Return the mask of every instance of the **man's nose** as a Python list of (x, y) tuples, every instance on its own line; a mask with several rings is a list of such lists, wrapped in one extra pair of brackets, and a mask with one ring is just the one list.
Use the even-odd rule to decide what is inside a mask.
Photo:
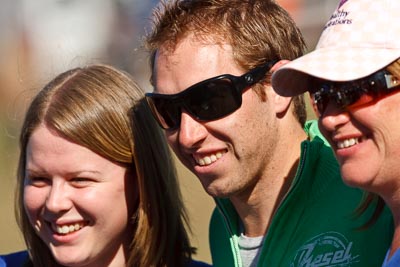
[(185, 148), (189, 149), (194, 147), (203, 141), (206, 137), (208, 132), (205, 126), (200, 122), (195, 119), (189, 114), (183, 110), (181, 116), (181, 121), (179, 130), (178, 135), (178, 139), (179, 145)]

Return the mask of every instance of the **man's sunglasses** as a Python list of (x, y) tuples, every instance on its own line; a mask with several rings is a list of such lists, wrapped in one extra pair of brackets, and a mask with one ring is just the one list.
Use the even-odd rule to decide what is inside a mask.
[(316, 79), (310, 82), (311, 88), (315, 88), (315, 90), (310, 90), (317, 108), (321, 116), (323, 115), (329, 103), (334, 103), (339, 109), (354, 108), (369, 104), (383, 96), (391, 93), (400, 89), (400, 81), (386, 70), (381, 70), (365, 78), (349, 82), (332, 82)]
[(229, 74), (225, 74), (202, 81), (191, 86), (180, 93), (167, 95), (168, 94), (146, 93), (146, 100), (152, 111), (154, 116), (162, 128), (167, 129), (174, 129), (179, 128), (181, 120), (181, 114), (183, 109), (198, 121), (210, 121), (219, 119), (232, 113), (238, 109), (242, 103), (242, 94), (244, 90), (255, 84), (265, 78), (266, 74), (272, 67), (276, 61), (271, 61), (259, 67), (254, 68), (241, 76), (234, 76)]

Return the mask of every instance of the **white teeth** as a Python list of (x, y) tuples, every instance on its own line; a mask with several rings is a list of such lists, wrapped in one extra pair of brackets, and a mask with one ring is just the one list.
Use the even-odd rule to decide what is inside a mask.
[(352, 146), (359, 143), (358, 138), (349, 138), (351, 139), (342, 140), (344, 141), (339, 141), (337, 142), (337, 146), (339, 149), (351, 147)]
[(60, 226), (61, 232), (62, 233), (64, 234), (69, 233), (69, 227), (67, 226), (62, 226), (61, 228)]
[(203, 157), (204, 158), (200, 158), (196, 159), (197, 164), (199, 164), (201, 166), (209, 165), (214, 162), (218, 160), (218, 159), (222, 157), (222, 153), (220, 152), (218, 152), (218, 153)]
[(75, 223), (77, 224), (65, 225), (61, 226), (57, 225), (56, 227), (53, 227), (53, 230), (59, 234), (62, 234), (65, 235), (79, 230), (84, 227), (83, 223)]

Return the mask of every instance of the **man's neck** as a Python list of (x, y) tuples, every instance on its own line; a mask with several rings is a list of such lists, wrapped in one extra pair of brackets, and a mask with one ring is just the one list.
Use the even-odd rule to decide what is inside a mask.
[(294, 171), (290, 171), (286, 177), (276, 177), (277, 179), (276, 183), (265, 183), (260, 181), (253, 190), (251, 194), (246, 199), (239, 196), (232, 197), (231, 200), (242, 221), (244, 228), (244, 234), (249, 237), (253, 237), (265, 235), (272, 219), (276, 211), (285, 197), (290, 188), (292, 182), (295, 175), (298, 161), (293, 167)]
[[(268, 164), (266, 163), (267, 168), (264, 175), (258, 179), (257, 184), (243, 192), (230, 198), (230, 199), (238, 213), (244, 227), (244, 234), (249, 237), (261, 236), (266, 234), (273, 217), (289, 190), (296, 173), (299, 162), (300, 152), (300, 143), (307, 138), (303, 131), (297, 138), (291, 137), (292, 145), (291, 147), (287, 141), (284, 147), (279, 148), (280, 151), (285, 151)], [(289, 146), (291, 149), (287, 150)]]

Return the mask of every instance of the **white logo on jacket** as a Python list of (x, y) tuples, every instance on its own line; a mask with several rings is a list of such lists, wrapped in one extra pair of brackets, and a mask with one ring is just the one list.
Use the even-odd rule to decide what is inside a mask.
[(353, 263), (358, 262), (359, 255), (352, 255), (351, 250), (354, 242), (349, 242), (345, 236), (337, 232), (327, 232), (322, 234), (321, 234), (314, 237), (308, 241), (298, 250), (294, 259), (291, 264), (291, 267), (306, 267), (339, 266), (343, 267), (352, 266)]

